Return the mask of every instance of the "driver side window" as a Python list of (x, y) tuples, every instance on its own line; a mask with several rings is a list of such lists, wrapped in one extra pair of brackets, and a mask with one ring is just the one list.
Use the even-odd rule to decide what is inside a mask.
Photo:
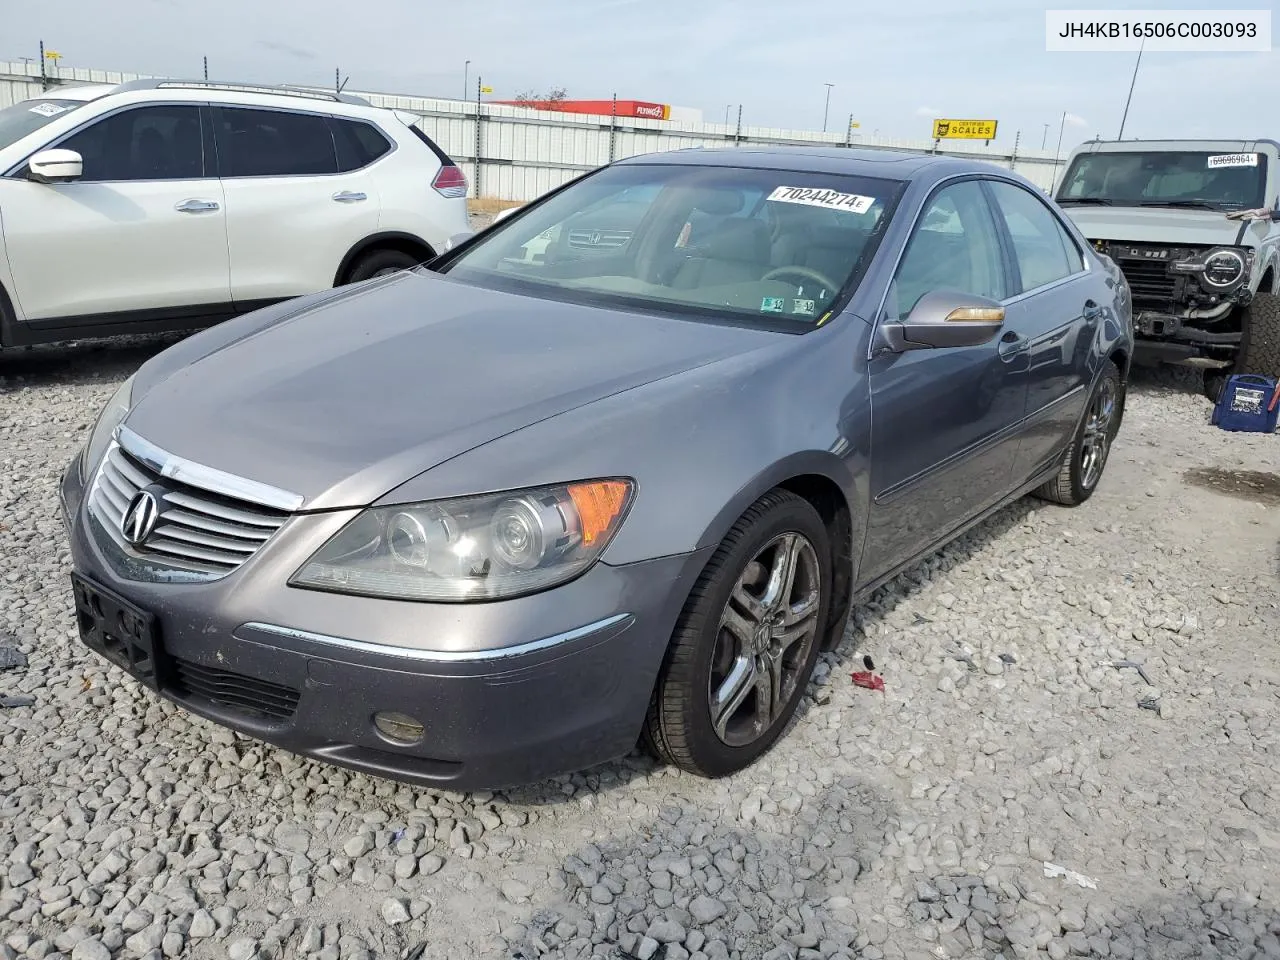
[(969, 180), (943, 187), (927, 202), (892, 283), (886, 303), (886, 321), (895, 322), (905, 317), (926, 293), (945, 290), (975, 295), (999, 301), (1008, 296), (1000, 246), (993, 218), (979, 181)]

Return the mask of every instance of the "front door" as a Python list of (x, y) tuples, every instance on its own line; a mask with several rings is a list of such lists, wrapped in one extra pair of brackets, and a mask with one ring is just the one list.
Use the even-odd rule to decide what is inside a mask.
[[(1027, 345), (1005, 328), (985, 344), (969, 347), (920, 349), (881, 354), (869, 363), (872, 417), (871, 502), (862, 569), (865, 579), (873, 579), (927, 550), (941, 538), (1008, 494), (1017, 450), (1017, 429), (1024, 414), (1027, 392)], [(1010, 275), (992, 213), (980, 180), (968, 179), (941, 186), (927, 202), (896, 273), (879, 322), (897, 322), (927, 293), (946, 290), (1002, 301), (1009, 295)]]
[(0, 182), (0, 218), (20, 309), (32, 326), (57, 327), (64, 321), (139, 319), (151, 314), (166, 320), (174, 311), (224, 310), (230, 301), (226, 224), (222, 188), (205, 163), (213, 147), (206, 143), (199, 104), (159, 104), (127, 108), (93, 122), (51, 146), (77, 151), (83, 159), (83, 176), (73, 183), (45, 184), (26, 179), (24, 169)]

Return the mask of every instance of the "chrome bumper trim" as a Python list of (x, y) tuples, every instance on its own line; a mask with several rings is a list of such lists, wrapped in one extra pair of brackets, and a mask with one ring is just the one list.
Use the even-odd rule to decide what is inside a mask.
[(508, 647), (476, 651), (444, 651), (417, 649), (321, 634), (259, 622), (245, 623), (242, 628), (280, 636), (330, 645), (361, 652), (426, 662), (476, 662), (499, 661), (542, 651), (614, 628), (617, 634), (634, 622), (634, 614), (620, 613), (555, 635)]

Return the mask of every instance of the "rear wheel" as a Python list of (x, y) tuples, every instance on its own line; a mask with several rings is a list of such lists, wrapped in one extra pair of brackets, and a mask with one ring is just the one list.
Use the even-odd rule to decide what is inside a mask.
[(1087, 409), (1057, 476), (1034, 491), (1035, 495), (1046, 500), (1068, 506), (1079, 505), (1091, 497), (1104, 471), (1112, 444), (1122, 422), (1124, 402), (1124, 388), (1118, 367), (1109, 360), (1089, 399)]
[(354, 263), (347, 275), (346, 283), (355, 283), (376, 277), (398, 272), (415, 266), (422, 261), (418, 258), (399, 250), (389, 249), (379, 249), (363, 255)]
[(1204, 392), (1206, 397), (1215, 403), (1230, 374), (1255, 374), (1280, 379), (1280, 296), (1270, 293), (1259, 292), (1242, 312), (1242, 337), (1234, 365), (1224, 370), (1207, 371), (1204, 375)]
[(775, 489), (760, 499), (737, 521), (700, 576), (681, 615), (652, 698), (644, 729), (645, 744), (661, 759), (699, 776), (721, 777), (744, 769), (773, 746), (794, 714), (817, 659), (830, 602), (832, 578), (829, 538), (822, 518), (808, 502), (788, 492)]

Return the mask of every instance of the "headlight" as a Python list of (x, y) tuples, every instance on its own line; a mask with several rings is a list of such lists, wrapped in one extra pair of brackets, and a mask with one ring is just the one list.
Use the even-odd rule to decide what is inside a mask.
[(1202, 276), (1205, 283), (1214, 288), (1228, 287), (1240, 280), (1246, 270), (1245, 258), (1236, 250), (1221, 250), (1212, 253), (1205, 259), (1205, 268)]
[(562, 584), (583, 572), (597, 559), (619, 527), (630, 504), (634, 487), (630, 480), (608, 479), (549, 486), (480, 496), (367, 509), (341, 529), (295, 573), (289, 584), (331, 592), (420, 601), (453, 602), (508, 598)]
[(132, 392), (135, 376), (131, 375), (115, 392), (101, 410), (90, 433), (89, 439), (81, 458), (81, 481), (85, 482), (93, 473), (109, 445), (114, 430), (125, 418), (131, 407)]

